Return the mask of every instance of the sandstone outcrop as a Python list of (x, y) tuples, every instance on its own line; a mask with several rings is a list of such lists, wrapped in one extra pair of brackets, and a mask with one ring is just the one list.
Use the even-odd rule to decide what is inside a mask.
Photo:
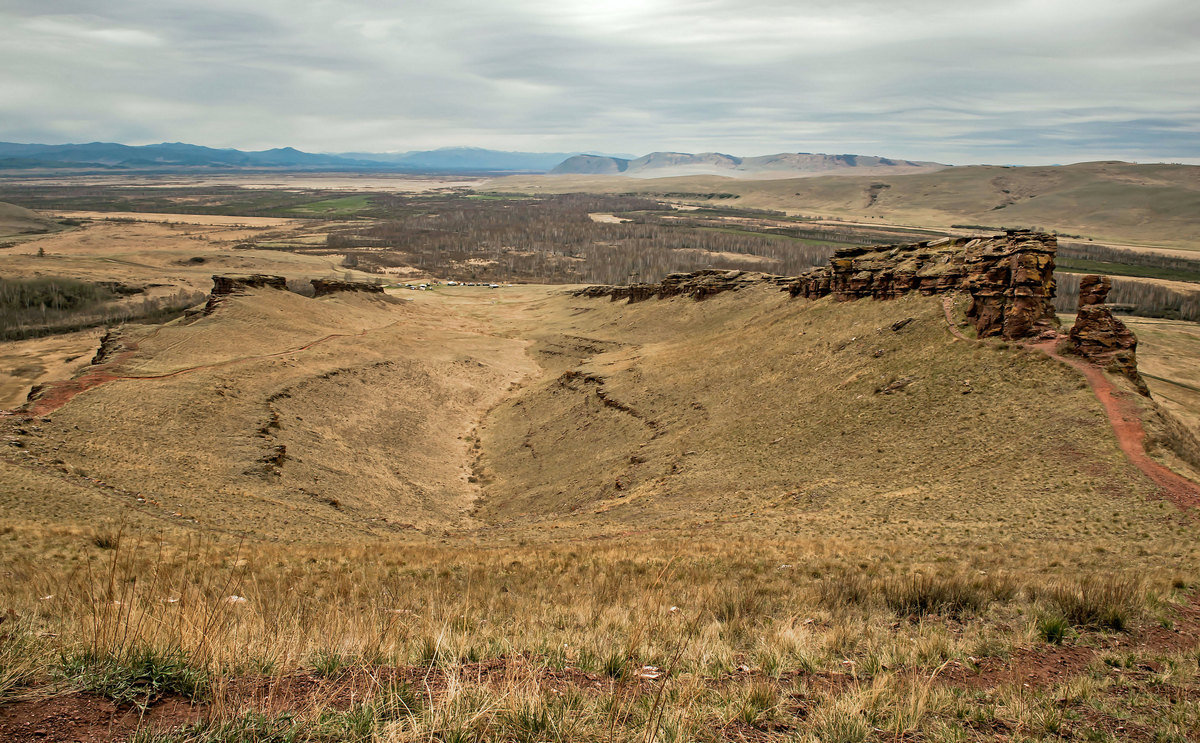
[(271, 288), (287, 291), (286, 277), (262, 274), (250, 274), (248, 275), (212, 275), (213, 287), (203, 312), (207, 315), (212, 313), (224, 297), (235, 294), (241, 293), (248, 289), (259, 288)]
[(813, 269), (789, 283), (790, 294), (815, 299), (830, 295), (841, 302), (868, 297), (879, 299), (893, 298), (915, 291), (928, 296), (962, 290), (973, 298), (967, 313), (980, 337), (998, 335), (1010, 339), (1026, 338), (1056, 324), (1053, 302), (1055, 283), (1053, 275), (1057, 241), (1053, 235), (1014, 230), (1003, 235), (969, 238), (945, 238), (917, 243), (841, 249), (835, 252), (828, 265)]
[(1053, 235), (1013, 229), (1001, 235), (969, 238), (944, 238), (920, 243), (848, 248), (836, 251), (828, 264), (792, 278), (735, 270), (711, 270), (671, 274), (658, 283), (621, 286), (591, 286), (574, 292), (575, 296), (606, 297), (637, 302), (656, 297), (688, 296), (697, 300), (726, 291), (734, 291), (756, 284), (773, 284), (787, 289), (792, 295), (816, 299), (831, 295), (840, 302), (862, 298), (891, 299), (914, 291), (927, 295), (963, 291), (973, 299), (967, 313), (980, 337), (999, 336), (1009, 339), (1027, 338), (1058, 325), (1052, 303), (1055, 291), (1054, 264), (1057, 242)]
[(1104, 304), (1111, 286), (1111, 278), (1088, 274), (1080, 280), (1080, 297), (1077, 317), (1062, 350), (1082, 357), (1111, 372), (1123, 375), (1131, 381), (1142, 395), (1149, 396), (1149, 391), (1137, 368), (1136, 357), (1137, 338)]
[(1081, 307), (1093, 305), (1101, 305), (1106, 303), (1108, 294), (1111, 289), (1111, 278), (1107, 276), (1091, 275), (1086, 275), (1080, 278), (1078, 306)]
[(248, 275), (216, 275), (212, 277), (214, 284), (212, 295), (226, 295), (240, 292), (252, 288), (272, 288), (282, 290), (287, 290), (286, 277), (262, 274), (250, 274)]
[(590, 286), (572, 293), (576, 296), (593, 297), (608, 297), (613, 301), (625, 299), (632, 303), (656, 297), (661, 298), (684, 296), (697, 300), (727, 291), (735, 291), (757, 284), (787, 285), (792, 279), (780, 276), (736, 270), (707, 269), (691, 273), (675, 273), (667, 275), (660, 283), (645, 283), (620, 286)]
[(384, 290), (381, 285), (366, 282), (346, 281), (331, 279), (313, 279), (309, 282), (313, 286), (315, 298), (341, 292), (362, 292), (382, 294)]

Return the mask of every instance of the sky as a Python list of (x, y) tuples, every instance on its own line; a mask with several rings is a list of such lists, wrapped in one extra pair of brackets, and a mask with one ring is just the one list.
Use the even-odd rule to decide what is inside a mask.
[(1200, 163), (1200, 1), (1182, 0), (489, 0), (0, 0), (0, 141), (51, 143), (106, 141), (141, 144), (171, 141), (244, 149), (290, 146), (313, 152), (389, 152), (455, 146), (550, 152), (588, 151), (641, 154), (656, 150), (717, 151), (746, 156), (795, 151), (873, 155), (951, 163), (1046, 164), (1106, 159)]

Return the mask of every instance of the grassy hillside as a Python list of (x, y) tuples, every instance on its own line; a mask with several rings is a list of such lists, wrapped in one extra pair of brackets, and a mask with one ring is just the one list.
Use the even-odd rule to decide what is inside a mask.
[(895, 222), (926, 227), (949, 227), (956, 224), (999, 226), (1036, 226), (1049, 230), (1135, 244), (1197, 249), (1195, 237), (1200, 231), (1200, 166), (1144, 165), (1114, 162), (1097, 162), (1063, 166), (1029, 167), (974, 166), (959, 167), (926, 174), (860, 177), (843, 176), (767, 181), (752, 181), (713, 177), (693, 177), (644, 180), (615, 177), (511, 177), (490, 181), (488, 190), (551, 193), (580, 191), (658, 195), (672, 194), (683, 200), (701, 203), (717, 199), (720, 204), (783, 210), (791, 214), (814, 215)]
[(794, 299), (765, 287), (711, 297), (626, 304), (576, 298), (550, 287), (462, 288), (406, 293), (410, 303), (348, 295), (312, 299), (270, 289), (228, 299), (209, 317), (131, 333), (110, 370), (126, 377), (91, 388), (38, 418), (4, 423), (8, 445), (0, 455), (0, 571), (5, 623), (0, 639), (0, 739), (90, 739), (168, 743), (233, 741), (843, 741), (1036, 739), (1185, 741), (1200, 733), (1196, 638), (1200, 633), (1200, 559), (1195, 520), (1164, 501), (1119, 452), (1097, 402), (1075, 371), (1004, 343), (954, 340), (935, 298), (839, 303)]
[[(19, 440), (35, 461), (59, 462), (73, 488), (99, 479), (128, 498), (109, 517), (116, 520), (141, 497), (172, 518), (201, 528), (288, 540), (321, 541), (495, 530), (540, 537), (550, 528), (594, 535), (632, 528), (685, 529), (742, 522), (770, 533), (810, 533), (869, 526), (875, 538), (941, 539), (966, 544), (987, 533), (989, 541), (1038, 540), (1052, 524), (1079, 538), (1078, 517), (1118, 498), (1153, 521), (1159, 512), (1144, 501), (1154, 490), (1121, 456), (1094, 398), (1074, 372), (1023, 349), (965, 344), (948, 334), (938, 301), (926, 298), (843, 304), (794, 300), (768, 287), (696, 302), (675, 300), (630, 305), (572, 297), (558, 289), (515, 287), (494, 292), (462, 287), (399, 303), (346, 295), (316, 300), (277, 290), (228, 299), (212, 316), (153, 329), (127, 329), (114, 380), (80, 394)], [(88, 511), (21, 500), (7, 504), (8, 512), (80, 522)], [(1140, 516), (1109, 531), (1118, 535), (1145, 528)], [(910, 317), (914, 321), (894, 333), (889, 326)]]
[(10, 203), (0, 202), (0, 237), (5, 237), (52, 232), (63, 229), (62, 225), (36, 212)]

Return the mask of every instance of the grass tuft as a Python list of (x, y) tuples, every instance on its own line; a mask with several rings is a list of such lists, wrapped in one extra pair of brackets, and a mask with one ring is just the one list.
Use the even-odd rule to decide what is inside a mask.
[(1048, 592), (1049, 603), (1068, 621), (1074, 626), (1126, 631), (1132, 618), (1139, 612), (1145, 601), (1146, 593), (1141, 580), (1133, 576), (1110, 575), (1102, 577), (1090, 576), (1077, 581), (1052, 586)]
[(85, 690), (108, 697), (119, 705), (135, 705), (144, 709), (165, 695), (176, 694), (197, 702), (207, 696), (210, 686), (207, 673), (193, 666), (183, 652), (161, 652), (148, 648), (133, 651), (123, 657), (105, 656), (89, 653), (63, 658), (62, 673), (65, 678), (78, 684)]

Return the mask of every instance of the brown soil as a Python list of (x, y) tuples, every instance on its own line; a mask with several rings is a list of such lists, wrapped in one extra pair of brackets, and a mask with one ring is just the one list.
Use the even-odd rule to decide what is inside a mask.
[[(986, 658), (975, 673), (961, 666), (948, 669), (942, 677), (945, 682), (971, 689), (989, 689), (1004, 684), (1020, 684), (1033, 688), (1048, 688), (1081, 674), (1092, 663), (1108, 652), (1174, 653), (1193, 648), (1200, 633), (1200, 594), (1196, 594), (1188, 604), (1177, 609), (1170, 629), (1149, 621), (1134, 634), (1102, 636), (1098, 645), (1043, 645), (1019, 649), (1010, 659)], [(1162, 669), (1146, 666), (1128, 670), (1132, 673), (1155, 673)]]
[(0, 739), (8, 743), (103, 743), (124, 740), (141, 730), (164, 730), (179, 727), (200, 720), (201, 709), (190, 704), (183, 698), (173, 697), (160, 700), (144, 712), (135, 707), (119, 707), (106, 698), (80, 694), (19, 701), (0, 705)]
[[(233, 679), (218, 693), (219, 703), (194, 705), (179, 697), (162, 698), (143, 713), (135, 708), (120, 708), (104, 698), (80, 693), (0, 704), (0, 740), (15, 743), (34, 741), (79, 741), (85, 743), (109, 743), (124, 740), (138, 730), (174, 728), (201, 720), (218, 708), (228, 715), (251, 711), (261, 714), (303, 714), (320, 710), (346, 710), (390, 688), (407, 686), (417, 698), (440, 698), (449, 687), (451, 674), (458, 680), (500, 688), (516, 683), (534, 682), (544, 690), (640, 695), (653, 694), (666, 679), (635, 678), (621, 683), (608, 676), (575, 668), (550, 669), (521, 654), (457, 666), (452, 672), (433, 665), (356, 668), (328, 677), (302, 671), (282, 676), (252, 676)], [(1102, 636), (1096, 645), (1044, 645), (1019, 649), (1011, 658), (983, 658), (977, 670), (953, 662), (937, 672), (931, 682), (983, 692), (1009, 683), (1033, 689), (1050, 689), (1082, 673), (1107, 652), (1172, 653), (1191, 648), (1200, 634), (1200, 598), (1199, 594), (1175, 612), (1171, 628), (1148, 622), (1132, 634)], [(791, 674), (778, 681), (786, 685), (802, 679), (823, 689), (842, 689), (856, 682), (850, 674)], [(754, 678), (766, 683), (772, 681), (754, 670), (742, 669), (710, 680), (715, 688)], [(1111, 672), (1140, 677), (1159, 672), (1163, 669), (1148, 663), (1135, 667), (1115, 669)], [(801, 717), (807, 712), (801, 699), (791, 711)]]

